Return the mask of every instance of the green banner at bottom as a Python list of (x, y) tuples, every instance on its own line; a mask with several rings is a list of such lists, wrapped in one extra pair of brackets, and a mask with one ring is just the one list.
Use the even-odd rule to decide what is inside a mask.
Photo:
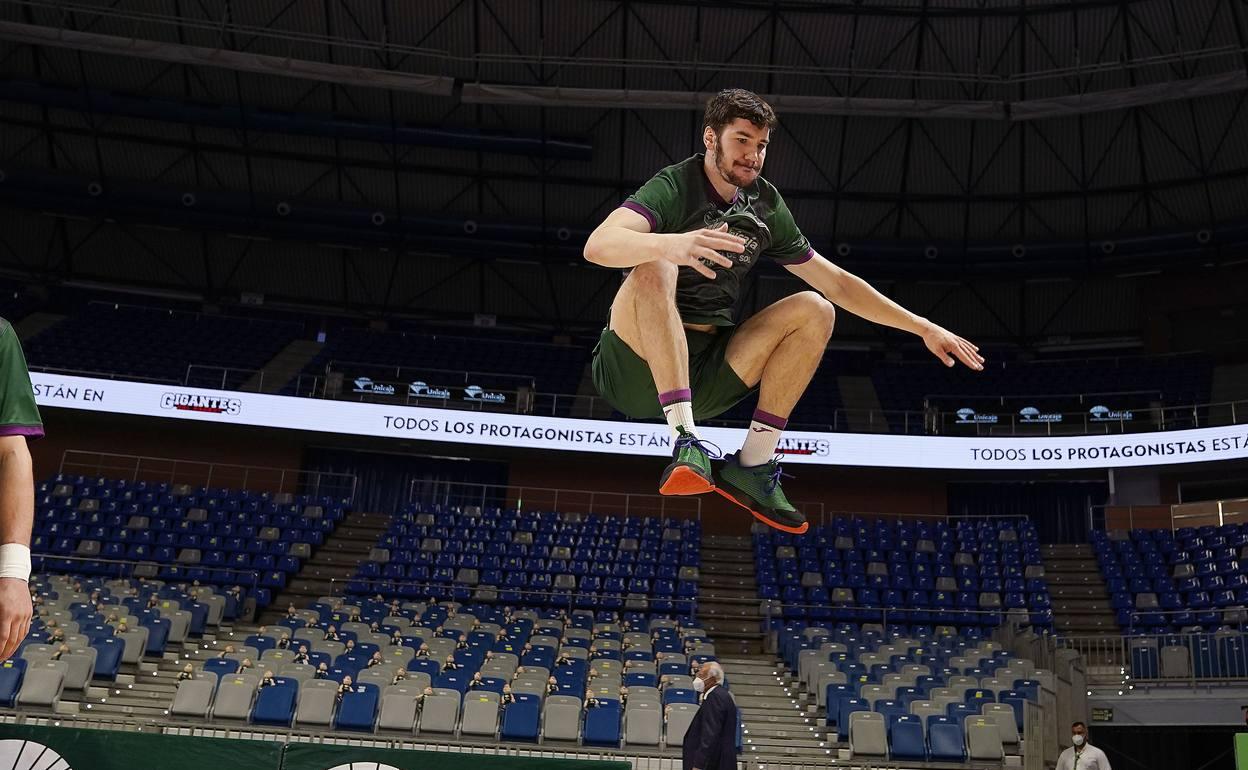
[(283, 742), (270, 742), (176, 736), (107, 730), (15, 725), (0, 725), (0, 768), (14, 767), (55, 770), (131, 770), (142, 769), (199, 770), (275, 770), (280, 767)]

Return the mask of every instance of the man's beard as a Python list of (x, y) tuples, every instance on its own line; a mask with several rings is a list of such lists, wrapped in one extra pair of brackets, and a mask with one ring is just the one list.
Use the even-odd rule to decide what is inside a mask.
[(725, 164), (721, 139), (716, 136), (714, 151), (714, 161), (716, 169), (723, 180), (738, 187), (743, 187), (748, 185), (752, 180), (743, 176), (740, 172), (735, 169), (731, 163)]

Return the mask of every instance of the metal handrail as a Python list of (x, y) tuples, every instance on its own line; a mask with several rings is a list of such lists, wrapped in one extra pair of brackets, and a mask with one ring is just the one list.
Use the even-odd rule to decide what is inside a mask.
[[(192, 477), (203, 480), (198, 486), (213, 487), (214, 474), (220, 476), (221, 471), (232, 471), (236, 474), (241, 471), (240, 489), (246, 489), (251, 482), (262, 484), (273, 481), (276, 474), (276, 492), (298, 493), (297, 489), (301, 483), (315, 496), (321, 496), (322, 485), (327, 486), (335, 478), (342, 480), (333, 488), (339, 490), (349, 489), (349, 494), (338, 498), (348, 503), (354, 501), (359, 479), (355, 474), (211, 462), (194, 460), (69, 449), (63, 452), (58, 474), (104, 476), (108, 472), (122, 471), (133, 484), (141, 479), (154, 477), (172, 483), (189, 483), (174, 481), (183, 473), (195, 473), (198, 468), (201, 475)], [(92, 470), (88, 473), (67, 470), (74, 467)], [(95, 458), (94, 464), (87, 459), (76, 462), (75, 457)], [(292, 480), (293, 490), (286, 490), (287, 479)], [(118, 460), (118, 464), (106, 465), (106, 459)], [(152, 465), (168, 468), (162, 472), (154, 470)], [(315, 482), (301, 481), (311, 477)]]
[[(244, 380), (244, 384), (254, 379), (258, 380), (253, 389), (247, 390), (241, 385), (236, 392), (263, 392), (264, 376), (264, 369), (247, 369), (214, 365), (188, 364), (186, 373), (181, 384), (190, 387), (204, 388), (215, 387), (220, 390), (228, 390), (227, 385), (228, 376), (232, 373), (249, 375)], [(193, 374), (196, 370), (207, 372), (220, 372), (219, 385), (204, 385), (192, 382)]]
[[(348, 583), (363, 582), (371, 584), (382, 584), (397, 588), (403, 587), (427, 590), (430, 597), (451, 587), (467, 588), (474, 593), (479, 589), (488, 588), (500, 593), (504, 592), (517, 594), (521, 598), (516, 604), (537, 603), (549, 605), (566, 604), (570, 614), (576, 607), (578, 600), (590, 600), (593, 607), (601, 600), (597, 594), (575, 591), (570, 593), (529, 589), (518, 589), (501, 586), (493, 586), (480, 584), (471, 586), (455, 583), (440, 583), (407, 579), (385, 578), (351, 577), (353, 578), (330, 578), (330, 596), (346, 596)], [(688, 604), (689, 612), (685, 613), (674, 611), (669, 614), (693, 617), (697, 616), (697, 597), (683, 598), (672, 596), (669, 601)], [(648, 602), (654, 597), (646, 595)]]
[[(666, 518), (670, 514), (680, 513), (689, 514), (689, 510), (668, 511), (669, 506), (692, 506), (692, 517), (701, 522), (702, 498), (694, 496), (677, 497), (654, 494), (611, 492), (592, 490), (487, 484), (471, 482), (435, 482), (433, 492), (418, 493), (418, 487), (431, 483), (414, 478), (409, 485), (408, 504), (477, 505), (483, 508), (488, 504), (517, 509), (525, 505), (525, 493), (550, 493), (550, 510), (557, 513), (561, 494), (566, 503), (576, 506), (571, 512), (594, 514), (595, 499), (623, 499), (622, 511), (618, 504), (610, 507), (622, 515), (631, 515), (633, 499), (658, 501), (657, 508), (645, 509)], [(467, 489), (472, 494), (454, 494), (453, 489)], [(582, 502), (569, 503), (569, 499), (582, 500), (588, 495), (588, 503)], [(452, 503), (452, 497), (460, 501)]]
[[(46, 561), (117, 565), (117, 578), (125, 578), (127, 566), (132, 576), (134, 567), (143, 566), (154, 566), (158, 568), (169, 566), (189, 569), (200, 568), (215, 572), (221, 572), (243, 577), (249, 580), (253, 596), (258, 586), (261, 572), (251, 569), (242, 570), (226, 567), (204, 567), (197, 565), (171, 564), (147, 560), (114, 559), (77, 556), (69, 556), (40, 552), (33, 552), (32, 559)], [(208, 585), (220, 584), (209, 580)], [(235, 584), (242, 585), (248, 581), (244, 581)]]

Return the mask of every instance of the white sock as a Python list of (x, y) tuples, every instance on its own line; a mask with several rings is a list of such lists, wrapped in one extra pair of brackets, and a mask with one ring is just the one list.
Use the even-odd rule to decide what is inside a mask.
[(760, 409), (756, 409), (746, 439), (737, 456), (737, 463), (743, 467), (752, 467), (768, 463), (775, 455), (777, 446), (783, 431), (787, 424), (787, 419), (773, 415)]
[(693, 419), (691, 399), (691, 393), (689, 389), (680, 389), (659, 394), (659, 398), (672, 438), (678, 437), (678, 427), (697, 437), (698, 435)]

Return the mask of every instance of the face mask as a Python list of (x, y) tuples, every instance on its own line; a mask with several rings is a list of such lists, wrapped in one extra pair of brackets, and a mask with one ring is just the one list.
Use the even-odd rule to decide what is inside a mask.
[(1085, 741), (1085, 737), (1082, 735), (1072, 735), (1072, 741), (1075, 746), (1082, 746)]
[(692, 688), (696, 693), (700, 693), (704, 692), (705, 688), (705, 681), (700, 678), (694, 678), (692, 684)]

